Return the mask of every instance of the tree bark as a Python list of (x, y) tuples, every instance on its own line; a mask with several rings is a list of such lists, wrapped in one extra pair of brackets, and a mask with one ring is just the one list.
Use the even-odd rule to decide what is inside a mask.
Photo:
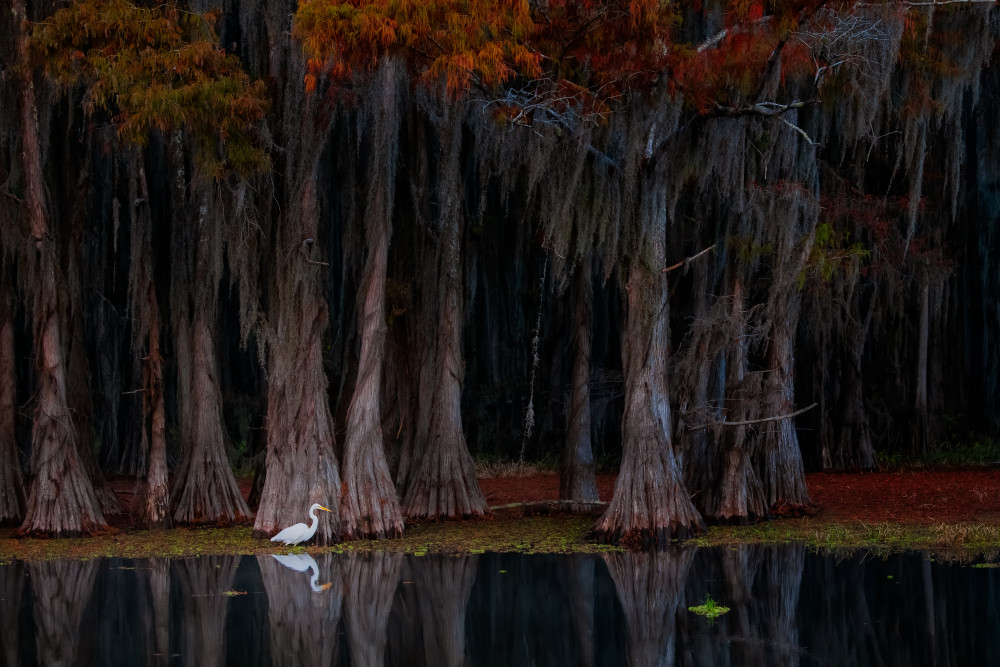
[[(36, 355), (39, 371), (37, 398), (33, 428), (30, 466), (32, 479), (24, 520), (18, 531), (19, 535), (67, 536), (94, 533), (108, 529), (95, 492), (81, 461), (77, 447), (77, 436), (67, 398), (67, 372), (62, 327), (66, 309), (60, 297), (63, 293), (57, 250), (58, 234), (50, 229), (40, 150), (40, 138), (31, 70), (26, 68), (21, 81), (20, 110), (22, 151), (24, 164), (25, 198), (32, 247), (25, 250), (32, 270), (33, 316)], [(19, 42), (19, 52), (23, 62), (27, 62), (27, 19), (24, 0), (14, 0), (12, 7), (13, 14), (25, 20)]]
[(327, 390), (328, 384), (323, 365), (323, 335), (328, 325), (328, 310), (322, 295), (317, 245), (318, 217), (315, 187), (316, 160), (310, 160), (312, 171), (298, 181), (287, 215), (278, 221), (278, 266), (284, 267), (276, 275), (276, 298), (272, 299), (275, 325), (269, 337), (267, 443), (267, 470), (254, 529), (255, 536), (268, 537), (292, 522), (290, 518), (302, 516), (310, 505), (317, 502), (332, 509), (333, 516), (320, 521), (315, 538), (317, 544), (329, 544), (339, 541), (341, 479), (333, 446), (335, 437)]
[(593, 259), (589, 255), (578, 267), (574, 283), (573, 336), (573, 355), (567, 429), (560, 478), (560, 498), (585, 502), (595, 502), (599, 500), (596, 484), (596, 469), (591, 439), (590, 378), (591, 354), (591, 331), (593, 316)]
[[(863, 317), (860, 313), (848, 318), (846, 337), (840, 353), (845, 362), (840, 365), (840, 380), (841, 388), (839, 404), (838, 445), (832, 459), (833, 466), (838, 470), (851, 469), (872, 470), (876, 465), (868, 418), (864, 403), (863, 374), (862, 362), (874, 305), (872, 304)], [(860, 303), (860, 298), (856, 295), (852, 301)]]
[(386, 331), (385, 312), (385, 293), (394, 193), (399, 114), (397, 106), (402, 74), (401, 64), (390, 59), (383, 64), (376, 77), (371, 94), (371, 154), (369, 162), (368, 207), (365, 216), (366, 257), (359, 291), (361, 344), (356, 385), (347, 413), (345, 442), (343, 452), (343, 490), (341, 500), (341, 517), (344, 537), (382, 539), (402, 536), (403, 520), (399, 502), (385, 456), (381, 428), (381, 389)]
[(181, 458), (171, 485), (170, 502), (174, 523), (227, 525), (247, 521), (251, 513), (239, 489), (226, 454), (226, 438), (223, 426), (221, 389), (219, 383), (219, 361), (214, 332), (217, 325), (218, 287), (222, 272), (223, 241), (221, 231), (225, 221), (212, 185), (196, 174), (190, 184), (184, 166), (184, 146), (179, 134), (175, 134), (167, 146), (173, 225), (171, 280), (171, 308), (174, 321), (175, 350), (177, 365), (177, 397)]
[(171, 495), (174, 522), (181, 524), (213, 524), (226, 525), (248, 521), (251, 513), (240, 491), (226, 455), (221, 408), (221, 393), (218, 381), (218, 362), (214, 339), (208, 324), (196, 312), (194, 322), (181, 321), (177, 326), (178, 392), (186, 397), (181, 402), (181, 431), (183, 458), (175, 474), (175, 480)]
[(148, 348), (144, 366), (143, 423), (141, 431), (141, 450), (148, 452), (148, 464), (142, 495), (141, 520), (147, 528), (165, 529), (170, 527), (168, 471), (166, 453), (165, 409), (163, 391), (163, 358), (160, 350), (159, 311), (154, 285), (150, 282), (147, 287), (147, 314), (149, 318)]
[(6, 280), (0, 288), (4, 293), (0, 296), (0, 525), (19, 524), (24, 519), (25, 505), (25, 495), (22, 468), (16, 438), (16, 363), (14, 343), (13, 297), (9, 294), (10, 285)]
[(436, 123), (441, 140), (439, 162), (439, 233), (432, 271), (427, 272), (435, 293), (430, 316), (423, 321), (434, 328), (434, 337), (429, 350), (423, 355), (422, 386), (418, 394), (418, 430), (426, 424), (426, 432), (416, 432), (415, 453), (418, 461), (410, 477), (403, 503), (403, 513), (410, 519), (466, 518), (489, 514), (489, 509), (476, 477), (474, 463), (466, 445), (461, 416), (461, 394), (465, 371), (461, 340), (464, 312), (460, 271), (463, 227), (463, 214), (460, 169), (462, 121), (456, 104), (449, 100), (444, 102)]
[[(752, 453), (753, 439), (747, 437), (747, 426), (739, 425), (724, 428), (716, 435), (721, 439), (723, 456), (722, 471), (715, 494), (718, 502), (710, 511), (713, 518), (727, 522), (756, 520), (766, 516), (767, 510), (761, 483), (752, 465)], [(751, 418), (749, 406), (747, 382), (748, 352), (743, 312), (745, 304), (742, 279), (737, 279), (734, 284), (732, 321), (741, 323), (730, 343), (727, 361), (727, 395), (726, 402), (731, 408), (727, 415), (730, 421), (744, 421)]]
[(149, 207), (150, 195), (142, 155), (136, 150), (130, 154), (129, 198), (133, 204), (131, 215), (132, 219), (129, 276), (129, 306), (133, 321), (132, 332), (135, 348), (146, 351), (141, 358), (141, 402), (142, 416), (139, 428), (139, 461), (145, 466), (144, 477), (137, 486), (140, 522), (148, 529), (164, 529), (170, 527), (168, 470), (166, 456), (166, 436), (163, 373), (163, 358), (160, 346), (160, 308), (154, 279), (153, 252), (151, 237), (153, 230)]
[(703, 521), (691, 502), (673, 451), (671, 413), (666, 382), (669, 333), (667, 274), (660, 271), (665, 264), (666, 195), (663, 186), (647, 182), (640, 222), (645, 230), (628, 265), (626, 322), (623, 334), (622, 351), (625, 380), (625, 405), (622, 423), (623, 455), (613, 499), (595, 527), (594, 534), (601, 541), (634, 545), (665, 545), (672, 537), (683, 537), (703, 527)]
[[(789, 418), (765, 424), (761, 437), (762, 441), (759, 453), (759, 469), (769, 512), (781, 516), (811, 512), (813, 505), (809, 497), (794, 419)], [(775, 316), (770, 329), (770, 344), (768, 354), (768, 371), (764, 381), (764, 394), (763, 403), (765, 415), (782, 415), (794, 412), (794, 342), (801, 300), (801, 296), (796, 292), (787, 296), (785, 302), (777, 305)]]

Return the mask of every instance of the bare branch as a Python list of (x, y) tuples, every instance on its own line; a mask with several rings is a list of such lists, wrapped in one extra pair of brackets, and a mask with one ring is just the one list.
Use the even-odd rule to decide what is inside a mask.
[(787, 419), (793, 418), (806, 412), (819, 405), (815, 402), (809, 406), (789, 414), (769, 417), (751, 420), (729, 422), (724, 420), (719, 422), (714, 422), (696, 426), (688, 427), (688, 431), (695, 431), (702, 430), (713, 427), (728, 426), (742, 426), (775, 421), (781, 421)]
[(662, 269), (662, 273), (670, 272), (679, 268), (711, 251), (715, 248), (715, 244), (713, 244), (694, 255), (687, 258), (669, 267)]

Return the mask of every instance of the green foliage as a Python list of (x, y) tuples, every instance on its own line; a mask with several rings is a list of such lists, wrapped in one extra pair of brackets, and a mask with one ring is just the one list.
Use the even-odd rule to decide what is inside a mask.
[(688, 610), (694, 613), (708, 618), (710, 622), (715, 620), (718, 617), (730, 611), (730, 608), (719, 604), (709, 595), (706, 595), (705, 602), (701, 605), (688, 607)]
[(804, 286), (808, 278), (812, 277), (822, 283), (829, 283), (839, 275), (852, 275), (857, 273), (870, 258), (871, 252), (861, 243), (850, 243), (850, 234), (846, 231), (838, 231), (831, 222), (821, 222), (815, 227), (813, 243), (809, 259), (796, 279), (800, 289)]
[(50, 18), (32, 27), (30, 54), (64, 90), (83, 85), (83, 108), (90, 117), (103, 112), (111, 117), (123, 143), (144, 146), (152, 131), (186, 131), (194, 142), (200, 165), (216, 177), (229, 168), (242, 173), (264, 172), (271, 166), (268, 154), (259, 147), (258, 129), (266, 111), (267, 96), (262, 82), (251, 82), (237, 58), (220, 48), (213, 27), (216, 16), (190, 13), (171, 1), (148, 9), (124, 0), (85, 0), (57, 10)]

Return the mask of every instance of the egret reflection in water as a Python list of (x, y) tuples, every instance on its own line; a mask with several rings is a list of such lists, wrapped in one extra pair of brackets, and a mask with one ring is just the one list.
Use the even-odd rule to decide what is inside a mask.
[(312, 590), (315, 593), (323, 592), (333, 585), (329, 582), (322, 584), (318, 584), (319, 574), (319, 568), (315, 560), (308, 554), (274, 554), (271, 556), (285, 567), (298, 572), (311, 572), (311, 577), (309, 583)]
[[(314, 557), (305, 554), (258, 556), (257, 561), (266, 598), (267, 615), (265, 633), (270, 637), (270, 664), (302, 667), (337, 664), (333, 658), (341, 654), (340, 633), (344, 592), (342, 580), (343, 558), (327, 553)], [(308, 587), (301, 572), (312, 572)], [(320, 574), (329, 583), (317, 584)]]
[[(475, 666), (539, 665), (584, 667), (608, 665), (702, 666), (706, 665), (793, 666), (843, 665), (847, 667), (994, 664), (1000, 648), (1000, 568), (941, 563), (917, 552), (873, 559), (866, 551), (836, 557), (810, 553), (801, 544), (593, 555), (482, 554), (478, 556), (324, 553), (277, 559), (269, 555), (178, 559), (95, 559), (91, 561), (0, 562), (0, 665), (114, 664), (119, 665), (280, 665)], [(732, 610), (711, 623), (688, 610), (709, 596)]]

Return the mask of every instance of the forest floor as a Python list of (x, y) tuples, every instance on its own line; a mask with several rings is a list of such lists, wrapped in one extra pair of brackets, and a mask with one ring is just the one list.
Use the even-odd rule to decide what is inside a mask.
[[(848, 522), (922, 524), (976, 522), (1000, 526), (1000, 468), (984, 468), (941, 470), (914, 469), (889, 472), (850, 473), (807, 473), (807, 483), (811, 498), (818, 508), (814, 518), (827, 522)], [(555, 472), (524, 477), (480, 478), (480, 484), (491, 506), (528, 501), (556, 500), (559, 496), (559, 478)], [(611, 499), (616, 475), (598, 475), (598, 493), (603, 502)]]
[[(746, 526), (714, 526), (689, 542), (700, 546), (736, 544), (800, 542), (824, 550), (870, 549), (875, 551), (921, 549), (964, 560), (995, 560), (1000, 558), (1000, 467), (981, 467), (970, 469), (921, 469), (865, 473), (818, 473), (806, 475), (809, 491), (817, 509), (814, 516), (783, 518)], [(479, 553), (486, 551), (509, 551), (535, 553), (604, 551), (612, 547), (591, 543), (586, 537), (597, 513), (569, 514), (548, 503), (557, 499), (559, 483), (555, 472), (525, 476), (483, 477), (479, 481), (490, 506), (517, 505), (495, 510), (491, 520), (409, 524), (402, 539), (383, 541), (353, 541), (330, 547), (306, 547), (310, 551), (366, 551), (384, 549), (422, 555), (430, 552)], [(151, 532), (136, 528), (131, 514), (133, 479), (110, 480), (126, 512), (112, 519), (113, 533), (96, 537), (55, 540), (12, 539), (13, 528), (0, 529), (0, 562), (10, 559), (177, 556), (229, 553), (267, 553), (289, 550), (252, 537), (250, 526), (187, 528)], [(604, 502), (613, 494), (615, 475), (598, 475), (598, 492)], [(248, 493), (248, 479), (240, 485)]]

